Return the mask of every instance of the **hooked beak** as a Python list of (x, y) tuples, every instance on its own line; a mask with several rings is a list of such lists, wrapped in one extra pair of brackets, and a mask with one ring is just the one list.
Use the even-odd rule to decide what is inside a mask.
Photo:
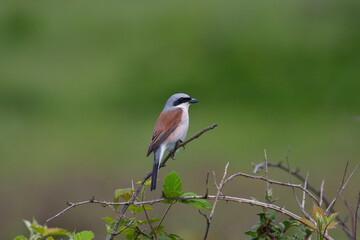
[(191, 103), (197, 103), (198, 101), (198, 100), (194, 98), (190, 98), (192, 99), (188, 102)]

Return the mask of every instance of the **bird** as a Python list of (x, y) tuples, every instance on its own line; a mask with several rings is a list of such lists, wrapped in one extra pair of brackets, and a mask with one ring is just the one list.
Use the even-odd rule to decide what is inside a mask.
[(159, 168), (164, 152), (167, 151), (171, 153), (171, 157), (173, 158), (174, 150), (178, 142), (183, 142), (186, 136), (188, 130), (189, 124), (189, 116), (188, 111), (190, 104), (199, 102), (197, 100), (184, 93), (176, 93), (169, 98), (166, 103), (156, 122), (152, 135), (147, 154), (147, 158), (153, 151), (154, 155), (154, 159), (152, 175), (151, 186), (151, 191), (156, 190), (157, 176)]

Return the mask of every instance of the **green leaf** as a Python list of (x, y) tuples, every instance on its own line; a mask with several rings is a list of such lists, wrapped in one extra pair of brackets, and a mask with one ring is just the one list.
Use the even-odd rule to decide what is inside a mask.
[(41, 226), (37, 226), (31, 225), (31, 227), (34, 231), (36, 233), (40, 233), (38, 234), (43, 235), (45, 232), (45, 228)]
[(178, 240), (183, 240), (183, 238), (182, 238), (176, 234), (169, 234), (168, 236), (171, 240), (175, 240), (180, 239)]
[(164, 179), (163, 192), (166, 198), (173, 198), (181, 196), (182, 184), (181, 180), (179, 176), (176, 172), (173, 171)]
[[(180, 202), (202, 209), (211, 210), (212, 207), (211, 206), (206, 200), (202, 199), (190, 199), (188, 200), (181, 200)], [(195, 193), (189, 192), (181, 194), (181, 197), (192, 196), (197, 196), (197, 194)]]
[(32, 230), (31, 226), (32, 225), (30, 221), (26, 220), (23, 220), (26, 226), (31, 233), (33, 232), (33, 228)]
[(130, 204), (129, 209), (132, 213), (141, 213), (143, 210), (142, 206), (137, 206), (131, 205)]
[(43, 235), (44, 236), (62, 235), (67, 235), (70, 233), (64, 229), (58, 228), (45, 228), (44, 227), (45, 231)]
[(104, 220), (108, 223), (106, 224), (111, 224), (114, 220), (112, 218), (108, 217), (104, 217), (103, 220)]
[(120, 195), (125, 201), (128, 201), (131, 197), (133, 193), (133, 192), (132, 188), (125, 188), (123, 189), (116, 189), (115, 192), (115, 201), (118, 201)]
[(165, 236), (160, 236), (162, 237), (157, 238), (157, 240), (169, 240), (169, 238)]
[(83, 232), (76, 233), (74, 236), (74, 240), (92, 240), (94, 238), (94, 234), (90, 231), (81, 231)]
[(153, 218), (151, 218), (150, 221), (152, 223), (156, 222), (161, 221), (161, 218), (155, 217)]
[(16, 237), (12, 240), (29, 240), (27, 238), (21, 235)]
[(244, 233), (249, 236), (255, 236), (253, 237), (257, 236), (257, 233), (252, 231), (248, 231)]
[(51, 237), (47, 237), (46, 240), (54, 240), (54, 238), (50, 236)]
[(337, 212), (335, 213), (334, 213), (328, 218), (328, 222), (331, 223), (339, 213)]

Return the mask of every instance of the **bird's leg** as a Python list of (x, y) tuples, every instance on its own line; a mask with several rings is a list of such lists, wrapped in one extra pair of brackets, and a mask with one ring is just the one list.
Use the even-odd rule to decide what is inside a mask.
[[(180, 145), (184, 142), (180, 139), (179, 139), (176, 144), (176, 148), (180, 147), (178, 146)], [(185, 146), (186, 145), (182, 146), (184, 149), (185, 151)]]
[(175, 154), (175, 150), (174, 150), (170, 152), (170, 156), (172, 160), (175, 160), (174, 156)]

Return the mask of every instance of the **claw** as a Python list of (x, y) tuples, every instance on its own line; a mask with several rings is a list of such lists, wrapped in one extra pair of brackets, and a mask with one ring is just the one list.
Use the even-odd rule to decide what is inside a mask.
[(175, 160), (174, 155), (175, 155), (175, 151), (172, 151), (170, 154), (171, 159), (174, 160)]

